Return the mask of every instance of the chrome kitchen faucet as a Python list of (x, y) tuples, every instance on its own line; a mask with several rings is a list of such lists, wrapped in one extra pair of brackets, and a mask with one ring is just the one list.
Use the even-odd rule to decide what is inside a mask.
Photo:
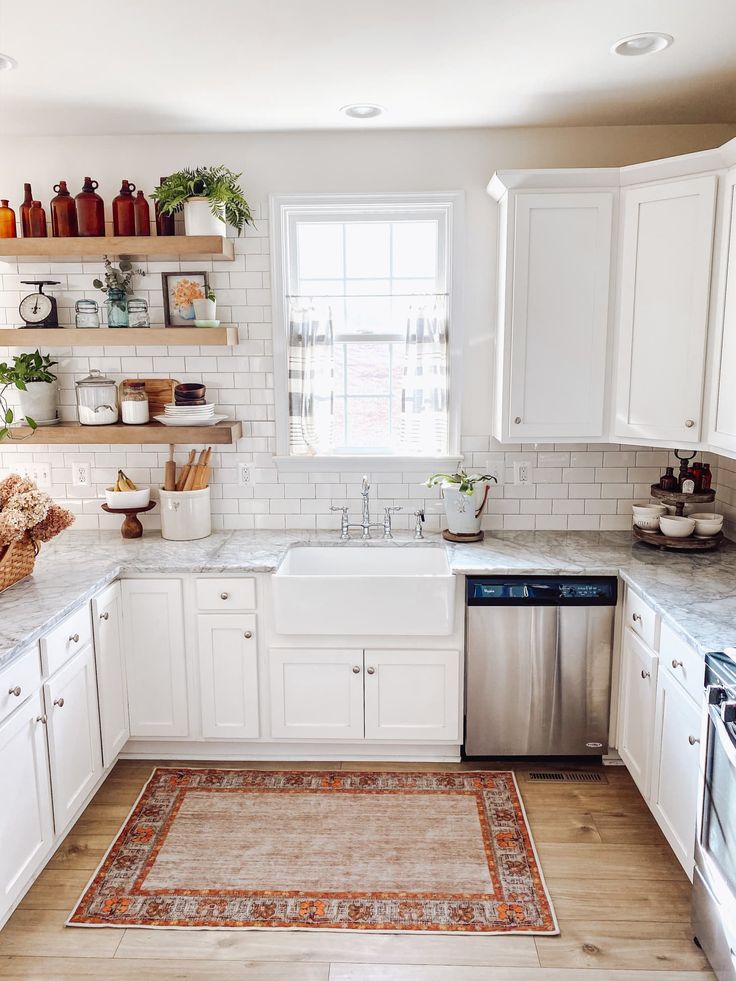
[(370, 540), (370, 529), (376, 527), (382, 527), (384, 541), (393, 539), (392, 530), (392, 514), (402, 509), (400, 506), (384, 507), (384, 518), (382, 522), (371, 522), (369, 500), (370, 485), (367, 475), (363, 475), (361, 487), (362, 507), (362, 519), (360, 523), (350, 523), (347, 506), (331, 506), (330, 510), (334, 512), (341, 512), (341, 518), (340, 541), (346, 541), (350, 539), (349, 532), (351, 528), (361, 528), (361, 540)]

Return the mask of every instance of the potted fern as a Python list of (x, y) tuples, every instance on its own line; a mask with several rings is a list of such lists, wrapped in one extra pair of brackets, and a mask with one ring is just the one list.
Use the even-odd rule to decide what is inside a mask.
[(0, 363), (0, 440), (11, 435), (10, 429), (11, 423), (20, 421), (7, 401), (6, 392), (9, 387), (17, 389), (20, 403), (20, 416), (25, 418), (26, 424), (34, 431), (38, 425), (49, 424), (56, 420), (57, 410), (56, 406), (58, 389), (57, 376), (49, 370), (57, 364), (49, 355), (43, 355), (37, 350), (32, 353), (23, 353), (14, 357), (11, 365)]
[(227, 224), (233, 226), (240, 235), (244, 226), (254, 224), (252, 213), (238, 182), (242, 175), (234, 173), (222, 165), (207, 167), (185, 168), (167, 177), (151, 194), (161, 214), (171, 215), (183, 210), (186, 235), (225, 235)]
[(438, 473), (428, 478), (424, 485), (430, 489), (440, 484), (442, 496), (444, 500), (448, 529), (452, 534), (462, 536), (476, 536), (480, 534), (482, 514), (490, 488), (489, 481), (498, 482), (494, 476), (487, 474), (468, 474), (461, 469), (452, 474)]

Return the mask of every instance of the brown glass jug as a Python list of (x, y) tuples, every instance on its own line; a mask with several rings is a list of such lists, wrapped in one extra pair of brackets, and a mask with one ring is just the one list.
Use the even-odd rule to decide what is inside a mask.
[(78, 233), (77, 218), (75, 202), (68, 190), (66, 182), (62, 180), (53, 188), (57, 195), (50, 202), (51, 219), (53, 236), (58, 238), (65, 237), (77, 237)]
[(40, 201), (34, 200), (29, 213), (30, 238), (43, 238), (47, 237), (47, 223), (45, 211)]
[(95, 191), (99, 184), (89, 177), (85, 177), (82, 191), (76, 195), (75, 204), (77, 217), (78, 233), (80, 237), (95, 237), (104, 236), (105, 232), (104, 201)]
[(10, 208), (8, 199), (2, 199), (0, 202), (0, 238), (17, 238), (15, 214), (12, 208)]
[(31, 183), (24, 183), (24, 200), (19, 209), (22, 233), (23, 237), (30, 237), (30, 226), (29, 221), (31, 205), (33, 200)]
[(133, 196), (133, 192), (136, 188), (135, 184), (123, 180), (119, 194), (112, 201), (113, 223), (113, 235), (118, 236), (135, 236), (135, 208)]
[(135, 236), (150, 236), (150, 209), (143, 191), (138, 190), (134, 203), (134, 212)]
[[(158, 202), (156, 202), (155, 207), (156, 224), (158, 236), (171, 236), (175, 235), (175, 216), (161, 213)], [(165, 177), (160, 177), (160, 184), (164, 183), (166, 179)]]

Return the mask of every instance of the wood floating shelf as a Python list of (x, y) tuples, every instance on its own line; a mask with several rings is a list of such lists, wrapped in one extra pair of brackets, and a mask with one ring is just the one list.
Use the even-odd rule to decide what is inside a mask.
[(0, 328), (0, 346), (30, 348), (45, 347), (158, 346), (235, 346), (238, 341), (237, 327), (232, 326), (212, 327), (95, 328), (89, 329), (63, 328)]
[(27, 437), (27, 441), (48, 444), (97, 444), (101, 445), (134, 444), (194, 444), (221, 445), (232, 444), (242, 437), (242, 425), (240, 421), (229, 420), (206, 426), (167, 426), (154, 422), (143, 425), (131, 425), (120, 423), (103, 426), (91, 426), (70, 422), (63, 422), (55, 426), (43, 426), (32, 432), (28, 427), (13, 428), (12, 434)]
[(80, 258), (100, 258), (104, 255), (159, 259), (163, 258), (229, 260), (234, 259), (234, 240), (219, 236), (136, 236), (132, 237), (104, 236), (98, 237), (55, 238), (0, 238), (0, 258), (53, 259), (59, 261), (74, 261)]

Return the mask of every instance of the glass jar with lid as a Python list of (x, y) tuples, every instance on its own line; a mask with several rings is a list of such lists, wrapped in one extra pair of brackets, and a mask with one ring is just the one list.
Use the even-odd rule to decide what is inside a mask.
[(137, 297), (133, 297), (128, 300), (128, 326), (132, 328), (136, 327), (141, 328), (150, 327), (150, 321), (148, 307), (148, 303), (145, 299)]
[(81, 425), (109, 425), (118, 422), (117, 391), (117, 386), (114, 380), (107, 377), (99, 370), (92, 369), (89, 376), (75, 382), (78, 418)]
[(82, 299), (75, 302), (75, 324), (78, 329), (100, 328), (99, 308), (97, 301), (92, 299)]
[(122, 422), (127, 424), (142, 425), (149, 422), (149, 404), (144, 381), (129, 380), (121, 384), (121, 396), (120, 400), (122, 417)]

